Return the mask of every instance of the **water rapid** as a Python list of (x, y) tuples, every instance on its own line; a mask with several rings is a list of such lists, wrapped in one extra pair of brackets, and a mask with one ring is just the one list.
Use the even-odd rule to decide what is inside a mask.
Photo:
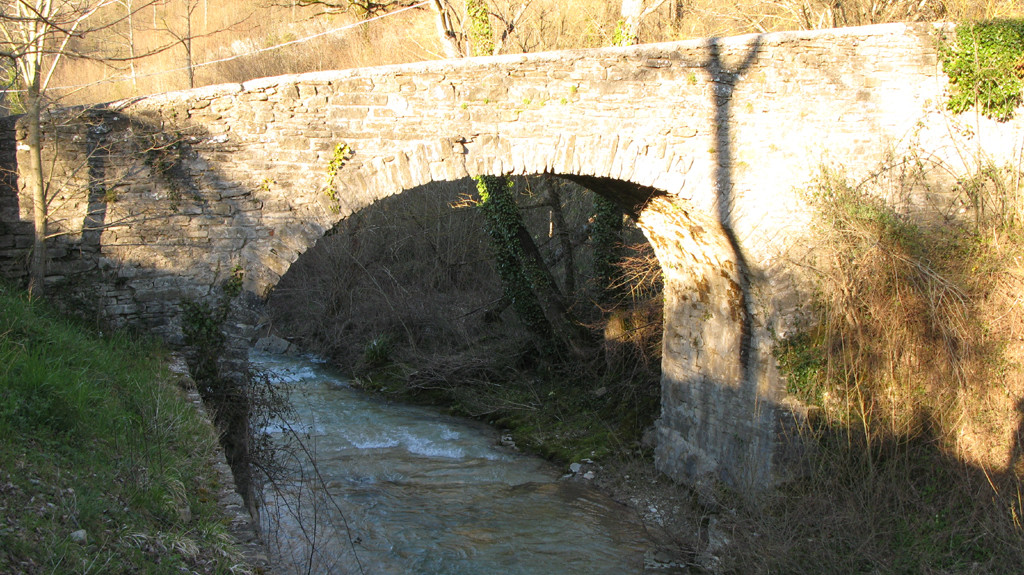
[(294, 410), (292, 421), (275, 421), (263, 429), (284, 455), (274, 480), (264, 484), (260, 526), (272, 554), (276, 555), (284, 572), (301, 573), (456, 575), (622, 574), (643, 573), (643, 553), (651, 546), (643, 527), (629, 510), (579, 482), (562, 480), (560, 472), (545, 461), (501, 448), (493, 429), (423, 408), (388, 403), (353, 388), (324, 365), (306, 359), (253, 353), (252, 367), (265, 374), (273, 385), (287, 387)]

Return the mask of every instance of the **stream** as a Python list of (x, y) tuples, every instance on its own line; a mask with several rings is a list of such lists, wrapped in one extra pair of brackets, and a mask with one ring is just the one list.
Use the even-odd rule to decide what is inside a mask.
[(634, 513), (579, 481), (562, 479), (562, 472), (545, 461), (500, 446), (495, 430), (474, 422), (450, 417), (432, 409), (391, 403), (349, 386), (345, 379), (315, 360), (253, 352), (250, 358), (253, 369), (264, 374), (273, 385), (288, 388), (294, 422), (275, 421), (264, 430), (284, 456), (275, 480), (264, 485), (260, 515), (263, 536), (282, 573), (405, 575), (446, 575), (631, 574), (644, 572), (644, 553), (653, 546)]

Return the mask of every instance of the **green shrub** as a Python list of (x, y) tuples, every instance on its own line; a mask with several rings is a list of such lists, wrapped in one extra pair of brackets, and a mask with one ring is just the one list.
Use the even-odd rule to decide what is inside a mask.
[(374, 368), (383, 366), (390, 362), (391, 358), (392, 346), (391, 338), (386, 335), (379, 335), (368, 342), (364, 349), (363, 357), (368, 367)]
[(951, 96), (947, 108), (956, 113), (961, 113), (976, 105), (982, 114), (999, 121), (1006, 121), (1013, 117), (1015, 108), (1021, 104), (1024, 73), (1024, 20), (995, 20), (986, 22), (963, 24), (956, 26), (956, 42), (944, 44), (940, 51), (945, 70), (951, 82)]

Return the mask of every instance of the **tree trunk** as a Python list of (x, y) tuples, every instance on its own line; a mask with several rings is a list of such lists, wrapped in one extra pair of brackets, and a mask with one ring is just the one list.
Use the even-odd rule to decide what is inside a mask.
[(598, 281), (601, 294), (600, 299), (607, 302), (614, 301), (619, 294), (614, 287), (618, 282), (619, 274), (619, 265), (621, 261), (621, 238), (623, 211), (616, 203), (599, 195), (595, 194), (593, 199), (594, 205), (594, 222), (592, 230), (593, 259), (594, 277)]
[(569, 298), (576, 292), (576, 284), (575, 255), (567, 224), (562, 210), (561, 199), (558, 183), (554, 181), (553, 176), (545, 175), (541, 178), (547, 190), (551, 213), (551, 223), (552, 227), (551, 234), (558, 242), (561, 260), (564, 266), (563, 283), (564, 292)]
[(509, 19), (502, 19), (503, 27), (501, 33), (498, 38), (498, 40), (494, 43), (493, 54), (498, 55), (504, 52), (504, 47), (506, 42), (517, 28), (531, 1), (527, 0), (521, 4), (514, 15)]
[(536, 244), (523, 223), (512, 193), (509, 180), (504, 177), (482, 176), (477, 179), (480, 203), (487, 221), (487, 229), (506, 297), (510, 300), (520, 319), (534, 334), (546, 339), (554, 336), (554, 341), (577, 356), (584, 356), (587, 333), (571, 316), (551, 273)]
[(32, 197), (34, 217), (34, 238), (29, 277), (29, 292), (32, 297), (39, 297), (43, 295), (47, 265), (46, 248), (47, 226), (47, 210), (42, 169), (41, 140), (41, 103), (39, 77), (37, 72), (28, 84), (25, 103), (28, 126), (27, 143), (29, 150), (29, 159), (28, 168), (25, 174), (27, 187)]
[(450, 12), (443, 0), (434, 0), (433, 6), (437, 13), (436, 23), (439, 39), (442, 45), (446, 58), (462, 58), (464, 54), (458, 34), (455, 29)]
[(190, 89), (195, 88), (195, 81), (193, 64), (192, 43), (192, 13), (193, 7), (189, 6), (187, 10), (186, 21), (186, 34), (183, 42), (186, 53), (188, 84)]
[(130, 55), (129, 63), (132, 85), (132, 95), (138, 95), (138, 88), (136, 62), (136, 51), (134, 31), (134, 17), (133, 0), (127, 0), (125, 5), (127, 13), (128, 39), (129, 57)]
[(642, 20), (659, 8), (666, 0), (650, 0), (650, 4), (646, 6), (645, 0), (622, 0), (620, 13), (621, 17), (619, 28), (616, 32), (615, 44), (621, 46), (636, 45), (639, 41), (639, 30)]
[(570, 314), (563, 295), (559, 292), (552, 273), (543, 258), (539, 249), (523, 223), (520, 221), (517, 233), (517, 237), (524, 268), (534, 295), (542, 310), (545, 318), (551, 326), (555, 336), (562, 344), (564, 348), (569, 350), (578, 357), (585, 355), (585, 343), (587, 339), (587, 332)]

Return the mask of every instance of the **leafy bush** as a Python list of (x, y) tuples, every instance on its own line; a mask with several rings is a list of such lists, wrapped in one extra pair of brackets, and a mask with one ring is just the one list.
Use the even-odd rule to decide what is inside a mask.
[(997, 20), (957, 25), (955, 42), (943, 45), (940, 54), (952, 87), (948, 108), (955, 113), (961, 113), (976, 105), (981, 113), (998, 121), (1006, 121), (1012, 118), (1015, 108), (1021, 105), (1024, 73), (1024, 20)]
[(392, 343), (391, 338), (386, 335), (379, 335), (368, 342), (364, 348), (363, 354), (363, 358), (367, 366), (372, 368), (381, 367), (387, 364), (391, 358)]

